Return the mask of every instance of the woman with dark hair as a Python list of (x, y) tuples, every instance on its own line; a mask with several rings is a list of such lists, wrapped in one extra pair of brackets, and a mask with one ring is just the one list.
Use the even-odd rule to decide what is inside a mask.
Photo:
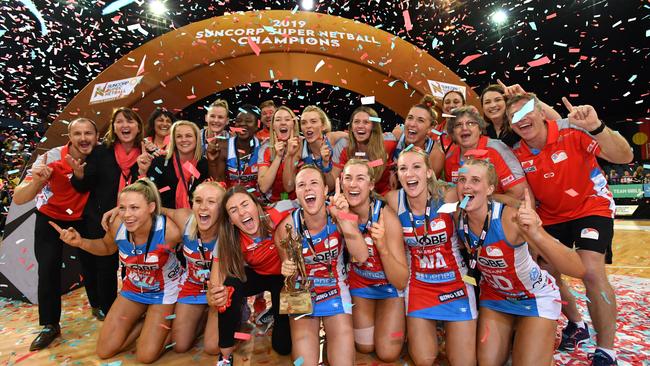
[(175, 116), (168, 110), (160, 108), (156, 108), (149, 117), (147, 123), (147, 129), (143, 143), (147, 152), (160, 156), (166, 154), (166, 150), (170, 140), (170, 130), (171, 126), (176, 120)]
[(108, 313), (97, 340), (96, 354), (103, 359), (112, 357), (126, 349), (136, 342), (136, 360), (142, 363), (153, 363), (164, 353), (170, 340), (171, 320), (168, 316), (174, 313), (182, 270), (173, 250), (181, 240), (181, 230), (161, 212), (160, 198), (156, 187), (149, 179), (140, 179), (124, 188), (119, 195), (118, 204), (119, 218), (110, 224), (104, 238), (92, 239), (83, 238), (74, 228), (63, 229), (55, 223), (49, 222), (59, 233), (61, 240), (72, 246), (100, 255), (107, 255), (119, 252), (121, 261), (125, 269), (125, 276), (120, 294)]
[[(77, 191), (90, 193), (83, 215), (84, 221), (81, 232), (83, 237), (91, 239), (99, 239), (105, 236), (105, 232), (101, 225), (102, 215), (116, 206), (118, 194), (123, 188), (138, 178), (137, 159), (140, 155), (144, 129), (144, 125), (139, 115), (129, 108), (121, 107), (113, 111), (108, 130), (102, 144), (96, 146), (83, 164), (73, 159), (70, 164), (74, 172), (70, 182)], [(98, 256), (83, 251), (81, 256), (86, 256), (81, 260), (84, 279), (93, 315), (102, 321), (116, 298), (117, 290), (117, 277), (118, 259), (117, 254)]]
[(482, 91), (480, 98), (484, 118), (487, 123), (486, 130), (486, 134), (489, 138), (501, 140), (510, 147), (520, 140), (519, 136), (513, 132), (507, 119), (506, 114), (506, 97), (504, 87), (498, 84), (491, 84)]
[(199, 142), (199, 130), (197, 125), (192, 122), (184, 120), (174, 122), (171, 128), (171, 138), (168, 151), (165, 156), (154, 157), (146, 151), (138, 157), (138, 176), (149, 176), (161, 192), (162, 206), (168, 208), (190, 208), (190, 198), (194, 190), (198, 185), (209, 177), (208, 170), (208, 160), (201, 155), (201, 146)]
[(347, 161), (351, 159), (364, 159), (372, 163), (371, 172), (375, 185), (375, 189), (381, 196), (391, 190), (390, 181), (390, 167), (393, 163), (393, 152), (396, 147), (397, 142), (392, 134), (384, 135), (381, 125), (377, 120), (379, 118), (377, 112), (371, 108), (366, 106), (362, 106), (355, 109), (352, 114), (348, 126), (348, 146), (340, 151), (336, 151), (336, 145), (333, 159), (334, 165), (332, 171), (329, 173), (333, 179), (339, 176)]
[(217, 222), (219, 242), (217, 254), (213, 259), (207, 298), (209, 305), (219, 307), (219, 346), (221, 351), (218, 366), (233, 365), (234, 334), (241, 319), (240, 315), (242, 299), (265, 291), (271, 292), (272, 304), (271, 310), (274, 320), (271, 340), (272, 348), (282, 356), (291, 353), (291, 342), (288, 316), (279, 314), (279, 294), (284, 285), (284, 279), (280, 272), (281, 260), (273, 238), (275, 227), (289, 212), (292, 207), (290, 201), (280, 201), (275, 206), (263, 209), (258, 199), (243, 186), (237, 185), (228, 189), (222, 201)]

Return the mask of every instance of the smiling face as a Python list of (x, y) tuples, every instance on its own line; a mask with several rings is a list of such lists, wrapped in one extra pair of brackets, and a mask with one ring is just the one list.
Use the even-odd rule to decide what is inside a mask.
[(175, 145), (176, 148), (181, 155), (193, 155), (195, 152), (197, 142), (197, 138), (194, 131), (191, 127), (184, 125), (178, 125), (175, 129), (174, 133)]
[(70, 127), (69, 134), (69, 138), (72, 150), (76, 150), (81, 155), (86, 156), (90, 154), (97, 142), (97, 133), (95, 128), (92, 123), (82, 120), (73, 122), (73, 123)]
[(357, 207), (369, 201), (370, 192), (374, 189), (374, 185), (372, 182), (367, 166), (362, 164), (350, 164), (345, 167), (343, 172), (342, 185), (343, 192), (351, 208)]
[(453, 109), (463, 106), (463, 100), (461, 96), (461, 95), (455, 92), (450, 92), (445, 95), (445, 96), (443, 100), (443, 104), (442, 108), (444, 113), (449, 114), (451, 113)]
[(462, 114), (456, 118), (453, 125), (453, 140), (464, 149), (473, 149), (477, 147), (481, 134), (481, 130), (478, 122), (468, 114)]
[(299, 171), (296, 177), (295, 184), (296, 195), (300, 205), (307, 214), (314, 216), (316, 215), (324, 209), (325, 199), (327, 192), (321, 173), (314, 169), (304, 169)]
[(264, 128), (269, 129), (276, 109), (274, 106), (268, 106), (261, 109), (261, 122), (264, 127)]
[(468, 212), (474, 211), (486, 205), (487, 205), (488, 197), (494, 192), (495, 186), (490, 184), (488, 176), (488, 168), (483, 165), (464, 164), (464, 169), (460, 172), (456, 188), (458, 197), (470, 196), (471, 197), (466, 206), (465, 210)]
[(294, 128), (294, 117), (287, 111), (283, 109), (279, 109), (274, 113), (272, 125), (277, 141), (287, 141), (291, 136), (292, 132)]
[(373, 127), (373, 123), (370, 119), (370, 115), (365, 112), (359, 112), (354, 115), (352, 119), (351, 128), (353, 135), (355, 139), (358, 143), (367, 143), (370, 139), (372, 132)]
[(113, 130), (118, 141), (124, 144), (135, 143), (137, 136), (141, 131), (139, 129), (139, 125), (137, 121), (133, 119), (127, 119), (123, 113), (118, 113), (115, 118), (113, 125)]
[(167, 116), (163, 114), (159, 115), (154, 121), (154, 129), (156, 136), (163, 137), (163, 138), (169, 135), (170, 133), (170, 128), (172, 124), (172, 123), (171, 119)]
[[(513, 123), (511, 126), (514, 132), (518, 134), (524, 141), (530, 145), (534, 145), (536, 141), (544, 143), (546, 139), (546, 127), (544, 121), (545, 117), (542, 111), (535, 105), (535, 108), (516, 123)], [(524, 106), (529, 101), (525, 99), (522, 99), (511, 105), (507, 112), (510, 120), (512, 120), (512, 116)]]
[(412, 144), (417, 145), (425, 141), (429, 130), (432, 125), (432, 119), (430, 113), (424, 109), (419, 107), (412, 107), (409, 111), (404, 124), (404, 133), (406, 145)]
[(224, 191), (210, 184), (200, 184), (195, 190), (193, 194), (193, 202), (192, 209), (200, 231), (207, 231), (216, 228), (220, 203), (224, 195)]
[(219, 134), (223, 131), (226, 126), (228, 122), (228, 117), (226, 108), (221, 107), (218, 106), (214, 107), (210, 107), (207, 112), (205, 116), (205, 120), (209, 129), (215, 134)]
[(255, 115), (251, 113), (242, 113), (244, 112), (238, 114), (235, 120), (235, 126), (243, 129), (237, 133), (240, 138), (244, 139), (248, 139), (253, 137), (257, 131), (257, 119)]
[(405, 152), (399, 156), (397, 164), (397, 173), (399, 181), (407, 195), (412, 198), (418, 197), (426, 193), (428, 188), (428, 179), (433, 178), (433, 171), (428, 168), (423, 156), (421, 154), (414, 152)]
[(251, 197), (243, 193), (235, 193), (230, 197), (226, 203), (226, 208), (229, 218), (233, 225), (237, 227), (242, 232), (250, 236), (257, 236), (260, 226), (260, 213), (257, 206)]
[(324, 124), (318, 112), (314, 111), (304, 112), (301, 116), (300, 123), (300, 127), (305, 139), (308, 143), (312, 143), (321, 138), (323, 134)]
[(152, 215), (155, 210), (155, 203), (153, 202), (148, 203), (143, 194), (138, 192), (129, 191), (120, 193), (118, 201), (118, 209), (119, 215), (128, 231), (133, 233), (145, 225), (149, 224), (152, 220)]
[(486, 117), (491, 120), (502, 120), (505, 115), (506, 103), (504, 95), (496, 91), (488, 91), (483, 95), (482, 102), (482, 106), (485, 116)]

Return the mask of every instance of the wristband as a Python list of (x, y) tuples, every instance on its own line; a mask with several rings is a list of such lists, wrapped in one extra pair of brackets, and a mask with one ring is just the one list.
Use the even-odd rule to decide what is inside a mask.
[(588, 132), (593, 136), (597, 135), (604, 131), (605, 128), (607, 127), (603, 121), (600, 121), (600, 126), (595, 129), (591, 131)]
[(323, 173), (327, 173), (331, 172), (331, 171), (333, 167), (333, 166), (331, 159), (327, 167), (323, 167), (322, 170)]

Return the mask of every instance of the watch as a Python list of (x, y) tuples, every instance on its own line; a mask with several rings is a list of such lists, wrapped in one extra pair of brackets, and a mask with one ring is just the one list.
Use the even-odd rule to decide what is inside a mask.
[(604, 131), (604, 130), (607, 126), (606, 125), (603, 121), (600, 121), (600, 126), (593, 130), (588, 132), (593, 136), (594, 136)]

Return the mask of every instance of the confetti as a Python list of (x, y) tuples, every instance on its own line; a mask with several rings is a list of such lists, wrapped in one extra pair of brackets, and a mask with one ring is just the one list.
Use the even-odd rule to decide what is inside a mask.
[(234, 337), (236, 339), (244, 341), (247, 341), (251, 339), (251, 335), (247, 333), (237, 332), (235, 332)]
[(368, 166), (372, 168), (376, 167), (381, 166), (385, 163), (384, 162), (382, 159), (379, 159), (375, 160), (368, 162)]
[(528, 65), (531, 67), (536, 67), (544, 65), (549, 63), (552, 61), (546, 56), (543, 57), (529, 62), (528, 61)]
[(565, 191), (565, 193), (572, 197), (575, 197), (579, 195), (574, 189), (569, 189)]
[(489, 152), (488, 150), (480, 149), (470, 149), (472, 150), (468, 150), (464, 155), (466, 157), (480, 158), (484, 158), (488, 156)]
[(413, 26), (411, 22), (410, 15), (408, 10), (404, 10), (402, 14), (403, 16), (404, 22), (404, 26), (406, 30), (407, 31), (408, 31), (412, 30)]
[(351, 221), (355, 221), (355, 223), (358, 219), (358, 216), (352, 213), (340, 211), (337, 213), (337, 217), (342, 220)]
[(110, 14), (119, 10), (123, 7), (127, 6), (136, 1), (134, 0), (119, 0), (111, 3), (106, 6), (102, 11), (102, 15), (106, 15)]
[(535, 102), (534, 99), (530, 99), (527, 103), (524, 104), (520, 110), (514, 113), (511, 123), (515, 124), (519, 122), (529, 113), (533, 111), (535, 106)]
[(372, 96), (361, 97), (361, 104), (364, 105), (371, 105), (375, 103), (375, 98), (376, 97)]
[(37, 9), (35, 4), (30, 0), (19, 0), (37, 19), (39, 21), (41, 28), (41, 35), (44, 36), (48, 34), (48, 30), (41, 12)]
[(369, 119), (371, 122), (380, 123), (382, 122), (382, 119), (380, 117), (376, 117), (370, 116)]
[(465, 209), (467, 204), (472, 197), (473, 196), (468, 195), (465, 195), (463, 199), (460, 203), (458, 207), (462, 209)]
[(192, 175), (195, 179), (199, 179), (200, 177), (200, 173), (197, 169), (190, 161), (185, 161), (187, 162), (183, 163), (183, 170)]
[(314, 70), (314, 72), (317, 72), (323, 65), (324, 67), (325, 62), (322, 60), (320, 60), (316, 66)]
[(472, 61), (482, 56), (482, 54), (478, 53), (480, 54), (476, 54), (468, 56), (467, 56), (461, 61), (459, 65), (462, 66), (466, 65)]
[(304, 362), (304, 360), (302, 356), (299, 357), (293, 362), (294, 366), (302, 366)]
[(260, 55), (260, 49), (258, 45), (254, 42), (250, 36), (247, 37), (248, 43), (248, 44), (255, 54), (258, 56)]
[(467, 275), (463, 275), (462, 278), (464, 282), (469, 284), (473, 286), (477, 286), (477, 284), (475, 278), (472, 277)]
[(167, 320), (172, 320), (176, 318), (176, 314), (172, 314), (167, 316), (164, 318)]
[(442, 205), (438, 208), (437, 213), (452, 213), (456, 211), (457, 210), (458, 202), (454, 202), (452, 203), (446, 203)]
[(298, 316), (294, 318), (294, 320), (298, 320), (304, 317), (309, 316), (313, 313), (309, 313), (307, 314), (303, 314)]
[(164, 186), (166, 187), (163, 187), (159, 189), (159, 193), (162, 193), (170, 190), (171, 188), (168, 186)]

